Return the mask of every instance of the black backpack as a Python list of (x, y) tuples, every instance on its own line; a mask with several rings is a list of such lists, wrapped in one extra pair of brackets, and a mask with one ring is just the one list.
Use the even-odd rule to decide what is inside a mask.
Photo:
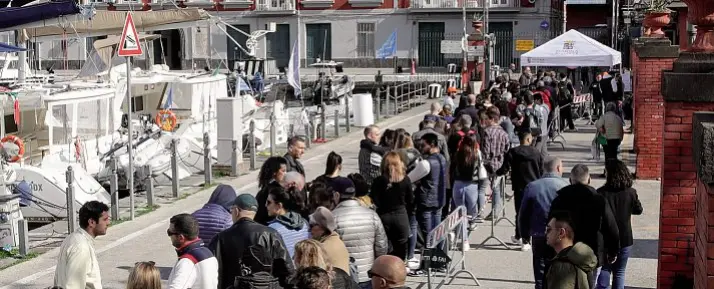
[(559, 99), (560, 101), (559, 103), (561, 106), (567, 104), (571, 103), (573, 99), (572, 96), (571, 92), (568, 87), (568, 82), (564, 81), (561, 81), (558, 85), (560, 95)]
[(523, 131), (529, 131), (533, 137), (538, 137), (541, 133), (541, 126), (540, 128), (541, 119), (538, 114), (535, 110), (535, 108), (526, 108), (524, 111), (524, 119), (520, 129)]

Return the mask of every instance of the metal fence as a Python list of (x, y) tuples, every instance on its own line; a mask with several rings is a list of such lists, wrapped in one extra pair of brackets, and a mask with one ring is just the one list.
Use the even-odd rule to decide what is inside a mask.
[[(514, 33), (513, 31), (502, 30), (498, 31), (492, 31), (495, 37), (495, 44), (493, 50), (494, 56), (493, 63), (501, 67), (507, 67), (511, 63), (519, 64), (520, 55), (558, 36), (559, 33), (552, 31), (540, 31), (522, 32)], [(456, 41), (461, 40), (463, 34), (457, 33), (445, 33), (437, 31), (419, 31), (418, 59), (418, 67), (445, 67), (450, 63), (461, 64), (463, 57), (461, 54), (442, 54), (440, 50), (441, 40), (451, 40)], [(609, 46), (609, 36), (607, 28), (594, 27), (590, 28), (577, 29), (582, 33)], [(524, 45), (532, 42), (533, 46)]]

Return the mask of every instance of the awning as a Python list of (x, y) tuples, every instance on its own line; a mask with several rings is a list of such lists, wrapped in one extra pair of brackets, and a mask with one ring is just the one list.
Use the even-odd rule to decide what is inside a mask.
[[(90, 20), (71, 22), (67, 21), (58, 23), (52, 23), (45, 27), (25, 30), (27, 37), (31, 40), (37, 37), (43, 37), (62, 36), (67, 30), (79, 37), (110, 35), (120, 35), (127, 15), (128, 11), (106, 11), (102, 10), (97, 12)], [(209, 14), (204, 10), (196, 8), (184, 8), (178, 9), (151, 11), (137, 11), (131, 12), (137, 32), (148, 32), (158, 30), (160, 26), (178, 23), (201, 21), (209, 19)], [(187, 23), (187, 27), (194, 26)]]
[(80, 13), (80, 8), (74, 0), (52, 0), (52, 1), (35, 4), (22, 7), (13, 7), (0, 9), (0, 30), (4, 31), (13, 29), (7, 29), (10, 28), (39, 21), (43, 21), (63, 16), (72, 15)]
[(521, 55), (521, 66), (568, 67), (585, 67), (589, 66), (610, 67), (621, 63), (621, 53), (575, 30), (571, 29), (565, 33), (539, 46), (532, 50)]
[(7, 52), (14, 52), (25, 51), (26, 49), (18, 47), (3, 43), (0, 43), (0, 53)]

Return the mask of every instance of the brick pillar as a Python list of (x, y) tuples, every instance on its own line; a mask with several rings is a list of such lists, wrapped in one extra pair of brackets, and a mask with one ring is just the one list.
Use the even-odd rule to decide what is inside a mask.
[[(672, 71), (662, 71), (661, 93), (664, 99), (664, 135), (660, 229), (658, 279), (658, 288), (692, 288), (689, 281), (709, 279), (710, 274), (714, 278), (714, 259), (708, 260), (709, 246), (714, 244), (714, 234), (708, 235), (710, 228), (714, 233), (714, 222), (709, 222), (710, 210), (714, 211), (714, 202), (702, 184), (714, 184), (714, 178), (702, 174), (702, 168), (709, 168), (714, 173), (714, 125), (710, 125), (711, 133), (702, 138), (702, 115), (706, 115), (714, 123), (714, 113), (701, 113), (714, 110), (714, 74), (707, 73), (714, 68), (714, 54), (682, 52), (674, 63)], [(714, 284), (698, 283), (697, 288), (714, 288)]]
[(696, 208), (695, 247), (693, 265), (694, 263), (694, 288), (700, 289), (714, 288), (714, 167), (714, 113), (710, 112), (699, 112), (694, 114), (693, 121), (693, 140), (692, 144), (693, 158), (694, 163), (700, 164), (697, 167), (697, 179), (695, 192), (697, 203)]
[(663, 70), (670, 70), (674, 61), (678, 55), (679, 50), (676, 46), (672, 46), (668, 39), (644, 39), (634, 43), (631, 54), (634, 81), (633, 88), (634, 130), (633, 128), (636, 159), (636, 174), (638, 179), (655, 179), (660, 177), (662, 170), (661, 166), (663, 149), (662, 144), (662, 139), (667, 137), (663, 135), (664, 119), (663, 97), (660, 92), (660, 88)]

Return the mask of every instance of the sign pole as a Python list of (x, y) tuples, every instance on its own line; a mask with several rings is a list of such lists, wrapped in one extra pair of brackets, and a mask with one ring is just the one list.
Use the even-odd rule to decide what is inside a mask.
[(127, 88), (127, 100), (128, 108), (127, 112), (128, 124), (128, 145), (127, 150), (128, 154), (129, 170), (127, 177), (128, 177), (128, 187), (130, 199), (130, 219), (133, 220), (135, 219), (135, 203), (134, 182), (133, 147), (132, 111), (134, 107), (132, 94), (131, 87), (131, 63), (132, 57), (128, 56), (126, 59), (127, 76), (126, 80)]
[(127, 150), (129, 161), (127, 176), (128, 181), (127, 183), (130, 199), (130, 219), (135, 220), (135, 205), (134, 182), (133, 142), (132, 111), (134, 108), (131, 86), (131, 66), (132, 56), (138, 56), (143, 54), (140, 42), (139, 36), (136, 30), (131, 13), (128, 11), (126, 18), (121, 37), (118, 54), (120, 56), (126, 57), (126, 77), (127, 93), (126, 91), (128, 109), (127, 110), (128, 128), (127, 126), (128, 136)]

